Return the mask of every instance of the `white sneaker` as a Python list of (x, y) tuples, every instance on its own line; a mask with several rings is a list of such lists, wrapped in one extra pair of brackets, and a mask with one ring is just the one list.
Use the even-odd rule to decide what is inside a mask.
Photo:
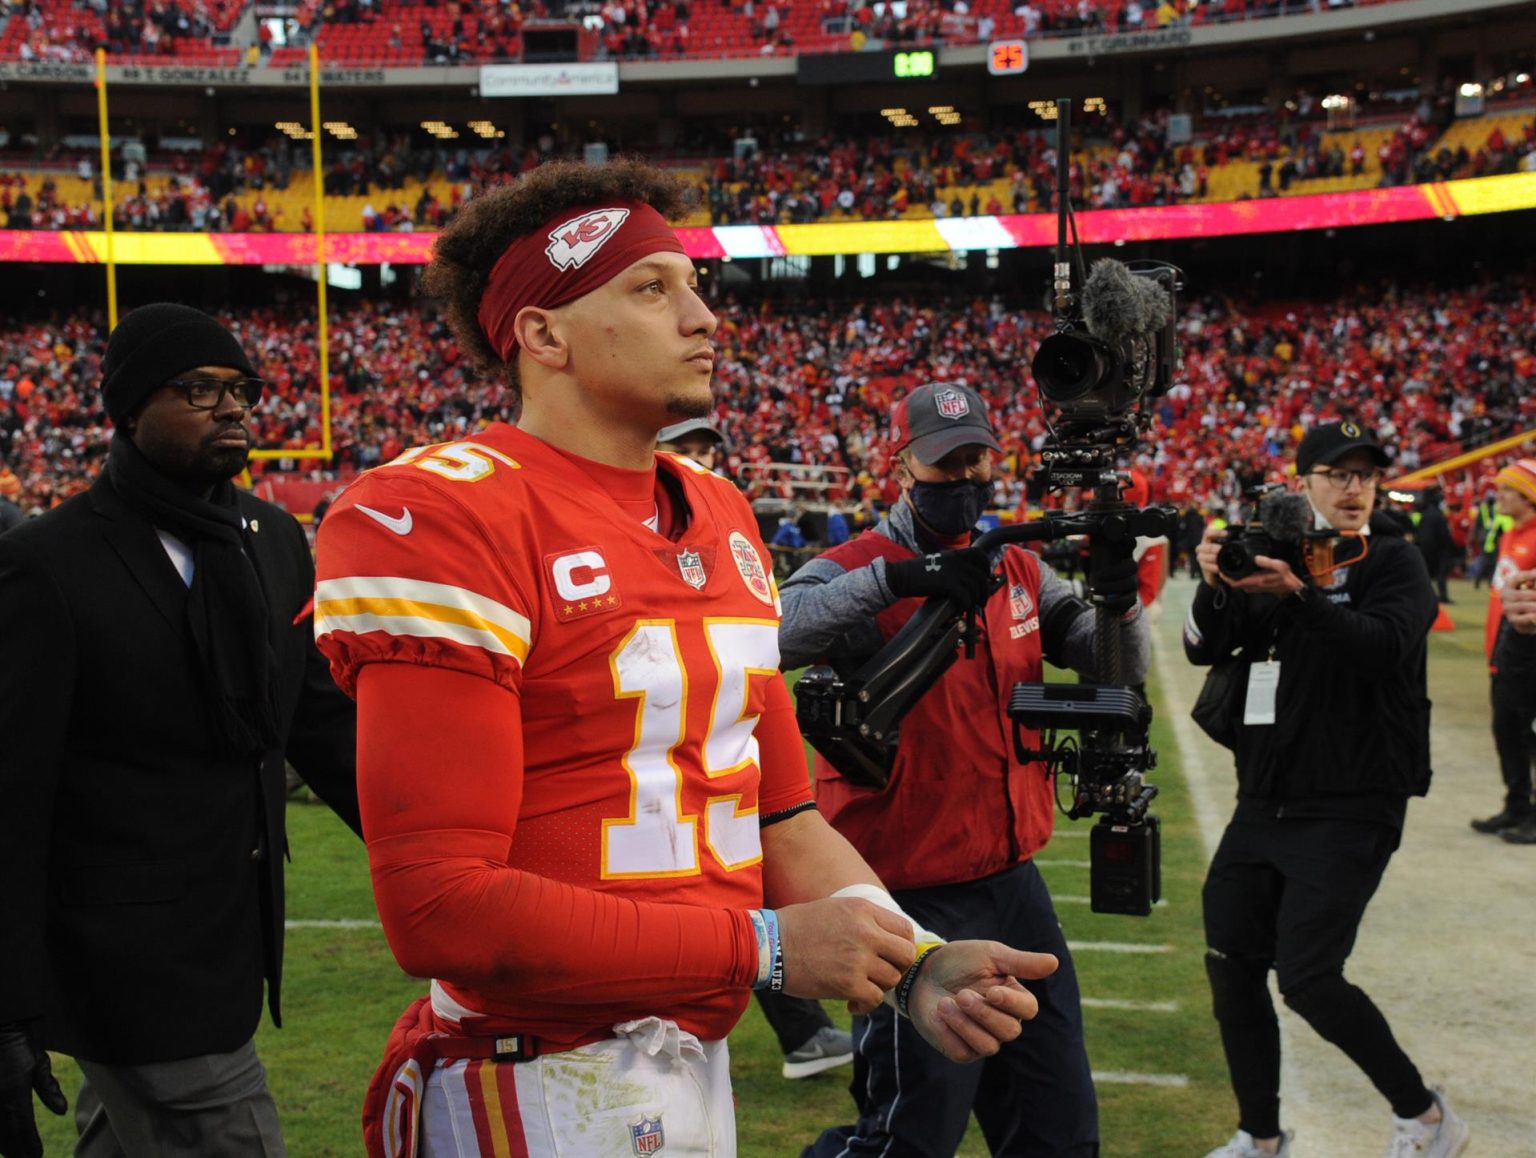
[(1469, 1125), (1451, 1108), (1440, 1087), (1431, 1087), (1430, 1091), (1442, 1114), (1441, 1122), (1426, 1125), (1415, 1118), (1405, 1119), (1394, 1117), (1394, 1133), (1386, 1152), (1386, 1158), (1456, 1158), (1466, 1150), (1470, 1135)]
[(1282, 1131), (1278, 1150), (1273, 1152), (1261, 1149), (1256, 1145), (1254, 1137), (1246, 1131), (1240, 1130), (1223, 1146), (1208, 1153), (1205, 1158), (1290, 1158), (1293, 1133), (1289, 1131)]

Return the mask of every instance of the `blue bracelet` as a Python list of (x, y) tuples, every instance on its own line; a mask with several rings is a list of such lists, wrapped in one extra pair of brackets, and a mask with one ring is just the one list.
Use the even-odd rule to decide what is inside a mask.
[(757, 976), (752, 989), (782, 992), (784, 981), (784, 969), (782, 945), (776, 912), (770, 908), (749, 911), (757, 938), (759, 957)]

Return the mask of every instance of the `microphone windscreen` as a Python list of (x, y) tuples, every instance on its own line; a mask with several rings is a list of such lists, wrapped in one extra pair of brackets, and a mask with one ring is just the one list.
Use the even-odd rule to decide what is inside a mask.
[(1304, 536), (1315, 525), (1311, 504), (1304, 495), (1296, 492), (1283, 492), (1268, 496), (1260, 502), (1259, 517), (1263, 529), (1274, 539), (1290, 542), (1300, 542)]
[(1107, 342), (1114, 342), (1146, 330), (1146, 300), (1136, 278), (1123, 263), (1110, 258), (1103, 258), (1094, 263), (1085, 282), (1082, 298), (1084, 319), (1091, 334)]
[(1166, 326), (1172, 316), (1172, 301), (1170, 295), (1160, 283), (1149, 277), (1132, 276), (1142, 299), (1143, 309), (1142, 313), (1144, 326), (1147, 330), (1159, 330)]

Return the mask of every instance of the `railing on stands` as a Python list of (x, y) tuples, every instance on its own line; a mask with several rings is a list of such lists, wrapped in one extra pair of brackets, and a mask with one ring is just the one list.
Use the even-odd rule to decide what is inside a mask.
[(739, 471), (739, 480), (760, 510), (772, 510), (777, 502), (783, 508), (794, 505), (804, 509), (812, 502), (825, 504), (829, 497), (842, 497), (847, 494), (851, 473), (847, 467), (824, 464), (806, 464), (750, 461), (742, 464)]

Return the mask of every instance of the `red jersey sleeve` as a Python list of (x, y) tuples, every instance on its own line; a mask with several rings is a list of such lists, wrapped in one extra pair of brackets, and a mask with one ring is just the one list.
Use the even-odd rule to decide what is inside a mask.
[(461, 496), (405, 463), (373, 471), (348, 488), (328, 512), (317, 537), (316, 637), (340, 688), (355, 697), (358, 672), (369, 663), (388, 662), (440, 667), (480, 676), (511, 690), (516, 688), (533, 639), (532, 604), (512, 570), (496, 555), (473, 507)]
[(656, 1000), (690, 996), (705, 988), (745, 988), (757, 974), (756, 940), (745, 911), (647, 901), (606, 893), (518, 870), (507, 864), (523, 796), (523, 743), (515, 692), (455, 672), (382, 664), (366, 670), (359, 686), (359, 794), (377, 904), (390, 947), (406, 972), (479, 989), (515, 989), (521, 999), (599, 1005), (617, 989), (640, 1010)]

